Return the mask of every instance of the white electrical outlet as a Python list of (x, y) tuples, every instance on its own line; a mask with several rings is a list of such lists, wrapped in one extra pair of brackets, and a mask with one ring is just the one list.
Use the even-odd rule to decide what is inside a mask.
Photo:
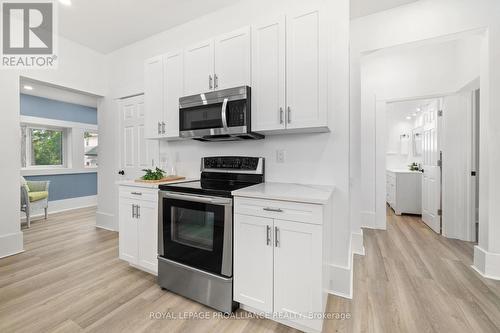
[(284, 163), (285, 161), (285, 150), (283, 149), (280, 149), (276, 150), (276, 162), (279, 163)]

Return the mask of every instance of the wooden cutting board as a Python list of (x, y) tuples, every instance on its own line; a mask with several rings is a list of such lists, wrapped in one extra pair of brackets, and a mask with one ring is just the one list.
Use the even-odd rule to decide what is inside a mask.
[(185, 177), (172, 175), (173, 176), (168, 176), (164, 178), (157, 180), (150, 180), (136, 179), (135, 182), (148, 183), (159, 183), (170, 182), (174, 181), (181, 180), (185, 179)]

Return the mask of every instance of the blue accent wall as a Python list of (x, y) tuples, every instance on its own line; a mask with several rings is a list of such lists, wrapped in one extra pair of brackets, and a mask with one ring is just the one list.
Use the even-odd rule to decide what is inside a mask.
[(97, 125), (97, 109), (90, 107), (69, 103), (49, 99), (30, 95), (20, 94), (20, 115), (44, 118), (59, 120), (84, 123)]
[(49, 180), (51, 182), (49, 188), (49, 201), (53, 201), (86, 196), (97, 195), (97, 173), (81, 173), (77, 174), (46, 175), (40, 176), (25, 176), (26, 180), (41, 181)]

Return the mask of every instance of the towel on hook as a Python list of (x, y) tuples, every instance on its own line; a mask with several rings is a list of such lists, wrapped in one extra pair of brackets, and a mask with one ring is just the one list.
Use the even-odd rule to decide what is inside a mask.
[(402, 135), (400, 138), (400, 154), (403, 155), (408, 155), (409, 153), (409, 146), (410, 140), (408, 135)]

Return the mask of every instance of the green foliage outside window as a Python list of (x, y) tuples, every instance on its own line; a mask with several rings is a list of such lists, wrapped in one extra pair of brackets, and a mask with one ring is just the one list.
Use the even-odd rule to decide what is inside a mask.
[(32, 157), (31, 165), (63, 165), (63, 132), (59, 130), (37, 129), (31, 129)]

